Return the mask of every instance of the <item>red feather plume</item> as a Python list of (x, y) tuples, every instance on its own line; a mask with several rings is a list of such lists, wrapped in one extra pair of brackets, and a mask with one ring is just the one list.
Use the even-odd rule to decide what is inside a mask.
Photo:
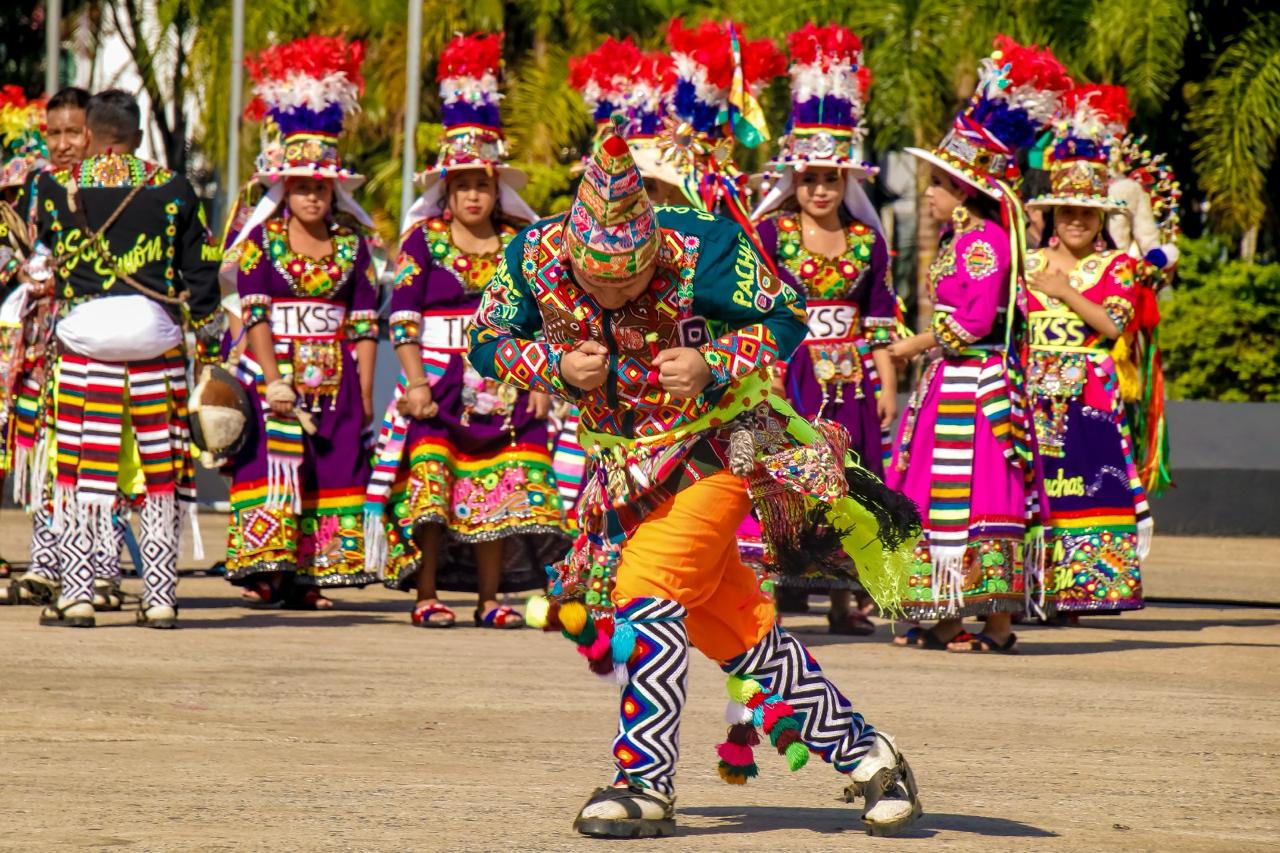
[(1069, 115), (1083, 102), (1087, 102), (1090, 108), (1097, 113), (1105, 123), (1122, 126), (1126, 126), (1133, 116), (1124, 87), (1110, 84), (1085, 84), (1074, 87), (1064, 95), (1064, 112)]
[(442, 81), (449, 78), (481, 78), (489, 73), (497, 75), (501, 67), (503, 37), (502, 33), (479, 33), (459, 36), (450, 41), (441, 53), (437, 70), (437, 80)]
[(833, 64), (857, 64), (862, 47), (858, 36), (847, 28), (836, 24), (820, 27), (810, 22), (787, 37), (788, 47), (793, 62), (806, 65), (821, 62), (822, 70), (828, 71)]

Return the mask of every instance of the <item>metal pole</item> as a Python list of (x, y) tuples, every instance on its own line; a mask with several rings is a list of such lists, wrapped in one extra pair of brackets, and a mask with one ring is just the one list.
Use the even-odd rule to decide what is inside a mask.
[(408, 0), (408, 23), (404, 122), (403, 129), (402, 168), (400, 208), (400, 219), (405, 217), (414, 199), (414, 177), (416, 169), (416, 131), (419, 118), (422, 24), (422, 0)]
[(243, 81), (244, 35), (244, 0), (232, 0), (232, 31), (230, 81), (226, 176), (226, 210), (228, 216), (234, 215), (234, 207), (239, 189), (239, 178), (238, 174)]
[(46, 43), (45, 94), (52, 96), (60, 87), (60, 67), (62, 8), (61, 0), (46, 0), (46, 15), (45, 19)]

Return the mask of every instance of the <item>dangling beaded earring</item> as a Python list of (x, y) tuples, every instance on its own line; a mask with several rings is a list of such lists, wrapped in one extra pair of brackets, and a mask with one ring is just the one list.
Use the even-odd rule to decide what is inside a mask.
[(1107, 249), (1106, 244), (1100, 233), (1095, 239), (1093, 246), (1095, 254), (1101, 253)]
[(951, 214), (951, 218), (953, 223), (957, 229), (963, 228), (970, 222), (970, 211), (965, 205), (961, 204), (954, 208)]

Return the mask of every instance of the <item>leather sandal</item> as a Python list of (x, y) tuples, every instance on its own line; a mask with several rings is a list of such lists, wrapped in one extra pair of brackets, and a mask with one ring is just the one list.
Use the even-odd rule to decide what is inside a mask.
[(124, 605), (124, 596), (117, 583), (105, 580), (95, 580), (93, 586), (93, 605), (95, 610), (101, 612), (111, 612), (120, 611)]
[(672, 835), (675, 830), (674, 796), (669, 797), (632, 783), (628, 786), (614, 786), (598, 788), (584, 805), (572, 827), (581, 834), (594, 837), (621, 838), (658, 837)]
[(96, 622), (92, 601), (74, 601), (64, 604), (53, 603), (44, 607), (39, 618), (39, 624), (45, 626), (80, 628), (92, 628), (96, 626)]
[(12, 603), (21, 603), (39, 605), (51, 605), (56, 602), (60, 594), (60, 585), (57, 581), (28, 570), (11, 581), (11, 587), (18, 587), (18, 599)]
[(923, 811), (914, 775), (904, 756), (897, 750), (891, 738), (881, 732), (876, 732), (874, 745), (850, 775), (852, 780), (844, 792), (845, 802), (855, 802), (860, 796), (865, 801), (862, 819), (868, 834), (875, 836), (893, 836), (910, 827), (923, 815)]
[(136, 623), (139, 626), (157, 629), (174, 629), (178, 627), (178, 610), (177, 606), (159, 605), (144, 605), (137, 610)]

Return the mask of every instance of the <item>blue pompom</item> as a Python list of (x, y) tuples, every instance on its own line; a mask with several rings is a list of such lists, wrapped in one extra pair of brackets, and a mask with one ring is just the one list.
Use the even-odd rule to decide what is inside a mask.
[(636, 640), (634, 627), (630, 622), (618, 621), (615, 625), (615, 629), (611, 641), (612, 660), (618, 664), (627, 664), (634, 650)]
[(1144, 260), (1159, 269), (1164, 269), (1168, 263), (1168, 258), (1162, 247), (1158, 247), (1146, 253)]

